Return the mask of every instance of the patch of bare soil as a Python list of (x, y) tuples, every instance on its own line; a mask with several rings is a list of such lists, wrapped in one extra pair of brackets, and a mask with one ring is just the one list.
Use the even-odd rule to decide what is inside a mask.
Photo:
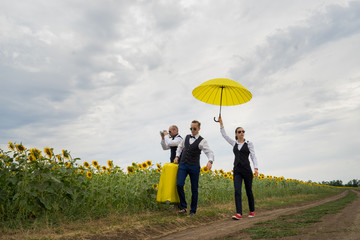
[(337, 239), (356, 240), (360, 240), (360, 191), (354, 191), (359, 196), (352, 203), (347, 206), (340, 212), (336, 214), (329, 214), (321, 218), (322, 222), (316, 223), (312, 226), (303, 230), (306, 230), (306, 234), (283, 238), (283, 239), (290, 240), (300, 239), (303, 240), (323, 240)]

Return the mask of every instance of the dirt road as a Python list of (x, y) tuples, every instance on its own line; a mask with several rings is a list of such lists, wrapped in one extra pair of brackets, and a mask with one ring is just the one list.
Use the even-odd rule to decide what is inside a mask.
[[(168, 234), (164, 236), (150, 237), (149, 239), (175, 240), (176, 239), (212, 239), (237, 238), (237, 234), (242, 230), (253, 226), (256, 222), (260, 222), (274, 219), (282, 215), (295, 213), (301, 210), (317, 206), (327, 202), (336, 200), (345, 196), (349, 191), (344, 191), (338, 195), (316, 201), (312, 203), (300, 206), (278, 209), (269, 211), (257, 212), (256, 218), (247, 218), (237, 221), (230, 219), (212, 222), (207, 225), (176, 232)], [(358, 198), (351, 204), (344, 209), (340, 213), (333, 215), (327, 215), (323, 222), (316, 224), (307, 232), (308, 234), (285, 239), (360, 239), (360, 197), (359, 192), (355, 192), (358, 194)]]

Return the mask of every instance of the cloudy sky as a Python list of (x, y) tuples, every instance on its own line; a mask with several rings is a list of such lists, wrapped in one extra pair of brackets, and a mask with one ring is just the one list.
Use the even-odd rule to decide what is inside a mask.
[[(189, 133), (190, 122), (196, 118), (202, 123), (201, 134), (208, 142), (215, 154), (214, 169), (231, 170), (233, 161), (232, 147), (221, 137), (218, 124), (213, 121), (220, 107), (200, 102), (192, 96), (192, 90), (204, 81), (215, 78), (229, 78), (239, 82), (252, 92), (253, 98), (244, 105), (223, 107), (222, 114), (226, 131), (231, 137), (235, 128), (240, 125), (246, 129), (246, 138), (254, 143), (260, 170), (263, 174), (303, 180), (324, 181), (340, 179), (345, 183), (353, 179), (360, 179), (360, 1), (332, 0), (273, 0), (242, 1), (236, 0), (181, 0), (61, 1), (16, 1), (0, 0), (0, 147), (5, 150), (9, 141), (23, 144), (27, 147), (53, 147), (56, 154), (67, 148), (74, 157), (81, 157), (81, 162), (96, 160), (103, 164), (110, 159), (123, 168), (134, 162), (150, 161), (164, 163), (169, 161), (169, 152), (161, 149), (159, 131), (173, 124), (178, 125), (182, 137)], [(204, 166), (208, 159), (202, 153), (201, 162)]]

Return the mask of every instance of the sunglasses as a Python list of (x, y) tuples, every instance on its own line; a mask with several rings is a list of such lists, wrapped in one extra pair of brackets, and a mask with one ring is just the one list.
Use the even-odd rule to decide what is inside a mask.
[(240, 130), (236, 132), (240, 134), (241, 133), (245, 133), (245, 130)]
[(196, 131), (198, 129), (194, 127), (195, 128), (190, 128), (191, 132), (192, 130)]
[(169, 130), (168, 132), (170, 133), (173, 132)]

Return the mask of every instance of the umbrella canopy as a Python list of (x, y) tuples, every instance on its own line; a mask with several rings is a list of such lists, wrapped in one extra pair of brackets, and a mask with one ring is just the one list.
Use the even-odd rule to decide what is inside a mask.
[(215, 78), (217, 79), (212, 79), (205, 82), (201, 84), (192, 91), (193, 96), (197, 99), (203, 102), (210, 104), (216, 105), (220, 105), (220, 111), (219, 116), (221, 116), (221, 106), (229, 106), (242, 104), (247, 102), (251, 100), (252, 96), (251, 92), (244, 87), (244, 86), (237, 82), (230, 79), (224, 78)]

